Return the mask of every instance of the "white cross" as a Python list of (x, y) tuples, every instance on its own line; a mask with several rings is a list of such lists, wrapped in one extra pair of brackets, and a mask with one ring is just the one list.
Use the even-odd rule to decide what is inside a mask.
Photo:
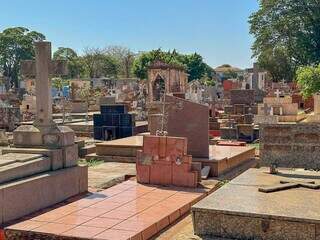
[(279, 98), (281, 93), (281, 90), (280, 92), (278, 88), (277, 91), (275, 93), (277, 98)]

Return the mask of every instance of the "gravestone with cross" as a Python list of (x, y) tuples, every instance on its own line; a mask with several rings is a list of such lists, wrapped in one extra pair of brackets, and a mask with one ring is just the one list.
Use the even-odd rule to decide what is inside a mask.
[(281, 92), (278, 88), (275, 93), (275, 94), (278, 100), (280, 98)]
[(35, 42), (35, 61), (31, 60), (23, 61), (21, 63), (21, 71), (22, 75), (27, 76), (36, 77), (36, 82), (35, 86), (37, 99), (36, 103), (37, 109), (36, 115), (36, 119), (33, 126), (40, 127), (50, 127), (55, 125), (52, 119), (52, 108), (51, 85), (51, 77), (56, 76), (67, 75), (67, 69), (65, 61), (51, 61), (51, 42)]
[(35, 61), (30, 60), (21, 62), (21, 73), (25, 76), (35, 76), (36, 80), (35, 84), (36, 94), (36, 119), (33, 124), (33, 126), (21, 126), (16, 129), (13, 134), (14, 137), (13, 142), (15, 146), (22, 147), (34, 147), (43, 146), (53, 148), (60, 148), (66, 146), (70, 146), (74, 145), (74, 133), (69, 127), (57, 126), (53, 120), (52, 115), (51, 79), (52, 76), (59, 76), (67, 74), (67, 69), (64, 61), (51, 61), (51, 42), (35, 42)]

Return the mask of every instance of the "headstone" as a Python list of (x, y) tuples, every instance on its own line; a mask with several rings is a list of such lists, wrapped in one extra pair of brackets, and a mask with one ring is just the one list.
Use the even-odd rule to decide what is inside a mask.
[(197, 187), (198, 181), (198, 171), (191, 171), (192, 161), (192, 156), (187, 155), (187, 139), (183, 138), (160, 136), (144, 136), (143, 143), (143, 150), (139, 150), (137, 153), (136, 169), (137, 167), (137, 181), (140, 183), (150, 184), (169, 185), (187, 187)]
[(162, 110), (163, 104), (158, 105), (158, 109), (154, 112), (158, 112), (158, 114), (153, 114), (149, 115), (150, 121), (149, 120), (150, 127), (150, 131), (151, 135), (156, 135), (157, 130), (161, 129), (161, 119), (164, 119), (164, 129), (168, 134), (168, 136), (182, 137), (186, 137), (188, 140), (188, 153), (194, 157), (201, 158), (205, 158), (209, 157), (209, 111), (208, 106), (203, 105), (199, 104), (183, 99), (167, 95), (166, 94), (165, 110), (163, 114)]

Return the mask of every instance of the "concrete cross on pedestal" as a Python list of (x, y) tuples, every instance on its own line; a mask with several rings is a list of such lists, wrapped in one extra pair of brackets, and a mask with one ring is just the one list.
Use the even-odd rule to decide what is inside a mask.
[(65, 61), (51, 61), (51, 42), (35, 42), (35, 61), (31, 60), (21, 61), (21, 71), (22, 75), (27, 76), (36, 76), (36, 82), (35, 86), (36, 92), (36, 109), (37, 107), (36, 115), (36, 119), (34, 122), (34, 126), (39, 127), (48, 127), (55, 126), (52, 117), (52, 108), (51, 85), (51, 77), (55, 75), (67, 75), (67, 69)]

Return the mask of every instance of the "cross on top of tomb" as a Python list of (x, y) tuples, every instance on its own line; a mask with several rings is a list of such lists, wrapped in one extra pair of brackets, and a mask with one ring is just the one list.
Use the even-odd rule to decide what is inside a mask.
[(46, 127), (55, 126), (52, 117), (52, 109), (51, 86), (51, 76), (57, 76), (66, 75), (68, 71), (67, 70), (66, 62), (61, 60), (55, 61), (51, 61), (51, 43), (43, 41), (44, 42), (35, 42), (35, 61), (31, 60), (21, 61), (21, 71), (22, 75), (27, 76), (36, 76), (36, 83), (35, 85), (37, 101), (36, 102), (36, 119), (34, 122), (34, 126), (39, 127)]
[(307, 182), (299, 181), (286, 181), (282, 180), (281, 179), (280, 184), (272, 186), (264, 187), (259, 188), (259, 192), (268, 193), (269, 193), (286, 190), (294, 188), (298, 188), (303, 187), (301, 188), (316, 189), (320, 189), (320, 184), (317, 184), (313, 181), (305, 181)]
[(280, 97), (281, 92), (278, 88), (275, 93), (277, 98), (281, 98)]

